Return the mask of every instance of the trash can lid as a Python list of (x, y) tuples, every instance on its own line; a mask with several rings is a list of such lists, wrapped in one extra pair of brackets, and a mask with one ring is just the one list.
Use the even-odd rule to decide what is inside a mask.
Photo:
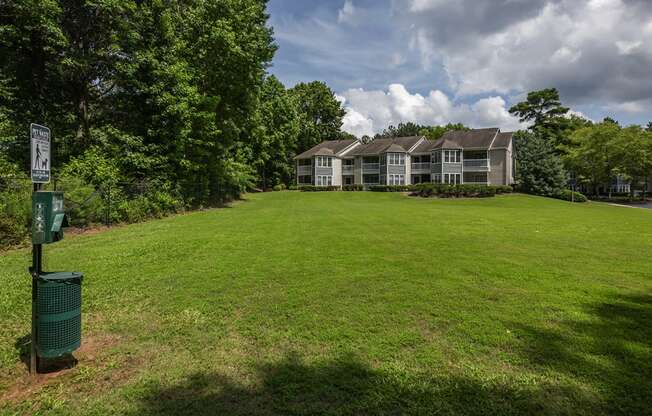
[(77, 272), (41, 272), (38, 278), (45, 280), (59, 280), (82, 279), (83, 277), (83, 273)]

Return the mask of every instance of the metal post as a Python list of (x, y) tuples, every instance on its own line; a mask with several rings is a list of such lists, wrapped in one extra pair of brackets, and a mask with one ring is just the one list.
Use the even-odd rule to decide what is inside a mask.
[[(32, 375), (36, 375), (38, 373), (39, 365), (39, 360), (37, 354), (36, 347), (38, 340), (38, 328), (37, 324), (38, 320), (37, 308), (38, 294), (38, 287), (37, 282), (42, 270), (42, 244), (33, 244), (32, 249), (32, 266), (30, 270), (32, 277), (32, 312), (31, 331), (30, 354), (30, 365), (29, 370)], [(33, 184), (33, 192), (38, 192), (41, 188), (42, 184)]]

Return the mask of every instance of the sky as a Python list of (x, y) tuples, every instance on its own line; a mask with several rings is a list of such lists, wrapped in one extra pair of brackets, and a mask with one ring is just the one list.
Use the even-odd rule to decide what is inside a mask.
[(512, 105), (523, 100), (529, 91), (552, 87), (558, 88), (563, 103), (579, 114), (594, 121), (610, 116), (624, 125), (652, 122), (652, 0), (269, 0), (268, 9), (278, 49), (270, 71), (289, 88), (299, 82), (325, 81), (343, 103), (346, 110), (343, 129), (359, 137), (380, 132), (389, 125), (409, 121), (429, 125), (461, 122), (473, 128), (499, 127), (504, 131), (518, 129), (522, 124), (507, 111)]

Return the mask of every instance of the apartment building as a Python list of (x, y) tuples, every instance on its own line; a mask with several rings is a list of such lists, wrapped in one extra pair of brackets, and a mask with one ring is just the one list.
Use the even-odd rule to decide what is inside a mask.
[(508, 185), (513, 183), (513, 148), (511, 132), (502, 132), (497, 128), (467, 130), (446, 132), (439, 140), (432, 141), (420, 136), (377, 139), (365, 145), (356, 140), (339, 140), (323, 142), (296, 157), (297, 169), (297, 181), (298, 185), (337, 186), (357, 184), (368, 186), (381, 184), (390, 185), (419, 184), (427, 182), (457, 184), (466, 184)]

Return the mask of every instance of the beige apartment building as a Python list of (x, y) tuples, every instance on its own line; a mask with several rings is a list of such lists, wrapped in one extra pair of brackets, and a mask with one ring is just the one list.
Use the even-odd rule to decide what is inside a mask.
[(359, 184), (367, 186), (376, 185), (402, 185), (423, 183), (428, 182), (458, 184), (512, 185), (514, 181), (513, 174), (513, 132), (502, 132), (497, 128), (489, 128), (464, 131), (449, 131), (436, 141), (429, 140), (421, 136), (376, 139), (366, 145), (357, 140), (343, 140), (325, 141), (295, 157), (297, 185), (336, 186)]

